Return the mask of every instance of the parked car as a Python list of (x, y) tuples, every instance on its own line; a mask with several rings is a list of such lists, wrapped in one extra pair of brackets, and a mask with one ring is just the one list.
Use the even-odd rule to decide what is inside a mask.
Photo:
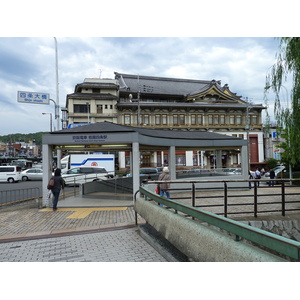
[[(281, 172), (284, 172), (285, 168), (285, 166), (278, 166), (273, 169), (275, 173), (275, 179), (281, 178)], [(270, 172), (266, 172), (262, 178), (267, 179), (271, 178), (270, 177)], [(268, 182), (267, 183), (268, 185)]]
[(149, 174), (158, 174), (158, 169), (156, 168), (140, 168), (140, 174), (144, 175), (144, 174), (148, 175)]
[(241, 175), (242, 170), (240, 169), (242, 168), (225, 168), (223, 171), (224, 174), (227, 175)]
[(62, 178), (64, 179), (66, 185), (78, 185), (83, 183), (95, 181), (100, 180), (106, 180), (109, 176), (109, 175), (106, 169), (102, 167), (75, 167), (70, 169), (66, 172), (62, 174)]
[[(140, 168), (140, 177), (142, 177), (142, 179), (146, 179), (144, 178), (151, 179), (157, 179), (159, 174), (160, 174), (160, 173), (157, 168)], [(126, 177), (130, 177), (133, 175), (130, 173), (126, 175)]]
[(21, 173), (21, 177), (22, 181), (35, 180), (42, 180), (43, 174), (43, 170), (39, 168), (31, 168), (26, 170)]
[(11, 183), (18, 182), (20, 179), (21, 181), (21, 167), (19, 166), (15, 166), (15, 165), (13, 166), (0, 166), (0, 182), (7, 182)]

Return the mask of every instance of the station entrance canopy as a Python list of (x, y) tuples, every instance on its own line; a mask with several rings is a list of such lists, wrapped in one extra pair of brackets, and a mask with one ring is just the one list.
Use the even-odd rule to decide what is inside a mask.
[(247, 141), (240, 138), (204, 131), (170, 130), (169, 129), (163, 130), (126, 126), (108, 122), (102, 122), (73, 128), (65, 129), (47, 134), (43, 135), (43, 169), (48, 171), (43, 173), (43, 202), (47, 206), (47, 183), (50, 177), (52, 164), (52, 150), (61, 150), (93, 152), (108, 151), (131, 151), (132, 157), (133, 190), (137, 191), (139, 187), (139, 155), (140, 151), (169, 151), (169, 165), (171, 180), (176, 180), (176, 169), (175, 150), (182, 150), (188, 151), (193, 150), (213, 150), (238, 149), (241, 151), (242, 165), (242, 178), (247, 180), (248, 174), (248, 156)]

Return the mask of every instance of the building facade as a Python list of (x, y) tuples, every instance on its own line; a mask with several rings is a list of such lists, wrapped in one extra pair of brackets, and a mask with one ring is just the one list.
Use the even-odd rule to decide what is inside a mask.
[[(228, 85), (221, 86), (221, 81), (213, 80), (209, 81), (134, 75), (115, 72), (115, 79), (85, 79), (83, 83), (76, 85), (74, 93), (68, 95), (66, 104), (69, 127), (76, 126), (76, 124), (101, 122), (108, 121), (122, 125), (169, 130), (178, 129), (185, 131), (209, 131), (247, 139), (249, 144), (249, 162), (252, 166), (262, 163), (264, 159), (262, 112), (265, 107), (260, 104), (255, 104), (244, 101), (237, 95), (230, 90)], [(215, 154), (212, 149), (197, 151), (176, 151), (176, 162), (178, 166), (200, 166), (204, 168), (213, 168), (215, 159)], [(153, 153), (141, 153), (141, 166), (161, 166), (168, 163), (167, 153), (161, 151)], [(240, 167), (240, 156), (239, 151), (223, 151), (222, 156), (222, 167)], [(120, 167), (127, 167), (130, 163), (129, 153), (122, 153)]]

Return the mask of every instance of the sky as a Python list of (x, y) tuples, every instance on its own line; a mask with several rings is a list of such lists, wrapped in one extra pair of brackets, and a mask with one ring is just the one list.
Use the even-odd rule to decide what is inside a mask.
[[(261, 37), (260, 30), (252, 32), (239, 30), (247, 22), (231, 23), (231, 27), (226, 27), (228, 20), (214, 25), (218, 26), (209, 32), (210, 26), (206, 26), (204, 32), (194, 27), (200, 22), (192, 22), (196, 12), (189, 10), (189, 23), (170, 20), (164, 15), (164, 23), (160, 23), (161, 11), (151, 18), (147, 15), (131, 14), (129, 18), (120, 6), (121, 13), (116, 13), (113, 18), (109, 16), (96, 18), (92, 11), (85, 19), (80, 11), (76, 11), (74, 15), (68, 13), (63, 24), (61, 18), (63, 9), (55, 10), (53, 6), (58, 2), (54, 0), (52, 10), (48, 5), (48, 17), (51, 21), (46, 29), (40, 15), (35, 13), (34, 23), (32, 18), (26, 23), (22, 17), (26, 6), (20, 1), (20, 11), (15, 12), (14, 20), (21, 20), (17, 29), (6, 30), (10, 26), (2, 27), (0, 34), (0, 136), (15, 133), (29, 133), (50, 130), (50, 116), (41, 113), (52, 113), (55, 130), (57, 125), (54, 119), (54, 104), (50, 101), (50, 105), (19, 103), (17, 99), (17, 91), (23, 91), (49, 93), (51, 98), (58, 102), (60, 107), (65, 107), (67, 94), (73, 93), (76, 84), (83, 82), (85, 78), (114, 78), (114, 72), (152, 76), (204, 80), (220, 80), (222, 85), (228, 84), (231, 91), (256, 104), (265, 104), (264, 89), (266, 75), (275, 61), (275, 56), (278, 51), (279, 40), (268, 32)], [(58, 96), (56, 90), (56, 71), (55, 40), (56, 36), (58, 59)], [(274, 97), (269, 94), (269, 112), (272, 116)], [(177, 7), (174, 16), (186, 13), (183, 7)], [(75, 22), (76, 15), (81, 13), (80, 22)], [(282, 94), (285, 103), (289, 92)], [(159, 24), (157, 28), (153, 30), (153, 24)], [(140, 3), (132, 0), (126, 3)], [(225, 13), (219, 12), (219, 19)], [(211, 18), (201, 20), (211, 22)], [(45, 17), (46, 8), (41, 15)], [(111, 10), (111, 4), (105, 8)], [(75, 8), (78, 1), (73, 1)], [(57, 20), (59, 26), (54, 26)], [(40, 2), (28, 1), (35, 4)], [(54, 14), (59, 14), (57, 19)]]

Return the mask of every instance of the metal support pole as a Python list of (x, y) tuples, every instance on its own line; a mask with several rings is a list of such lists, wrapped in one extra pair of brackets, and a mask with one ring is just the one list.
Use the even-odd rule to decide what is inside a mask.
[(196, 184), (192, 183), (192, 206), (195, 207), (195, 185)]
[(228, 199), (228, 195), (227, 184), (228, 183), (224, 182), (224, 216), (227, 217), (227, 213)]
[(257, 218), (258, 200), (257, 187), (257, 183), (258, 182), (254, 181), (254, 217)]
[(282, 216), (285, 216), (285, 186), (284, 181), (282, 181), (281, 186), (282, 203)]

